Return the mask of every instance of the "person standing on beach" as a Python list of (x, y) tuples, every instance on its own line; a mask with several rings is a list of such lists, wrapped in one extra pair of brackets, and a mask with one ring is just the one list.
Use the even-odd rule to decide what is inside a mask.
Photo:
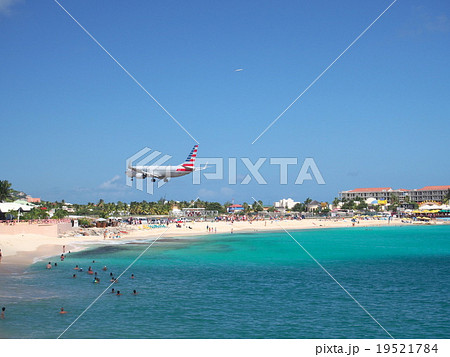
[(62, 248), (62, 252), (64, 255), (65, 251), (65, 245), (63, 245)]
[(5, 313), (6, 307), (2, 307), (0, 317), (2, 319), (6, 318), (5, 317)]
[(2, 250), (0, 248), (0, 262), (2, 258)]

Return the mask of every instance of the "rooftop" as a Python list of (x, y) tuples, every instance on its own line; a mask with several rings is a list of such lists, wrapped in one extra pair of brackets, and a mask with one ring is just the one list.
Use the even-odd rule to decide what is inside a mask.
[(442, 190), (450, 190), (450, 185), (443, 185), (441, 186), (426, 186), (420, 189), (417, 190), (421, 191), (425, 191)]
[(393, 189), (390, 187), (380, 187), (378, 188), (357, 188), (352, 190), (346, 191), (345, 192), (381, 192), (385, 192)]

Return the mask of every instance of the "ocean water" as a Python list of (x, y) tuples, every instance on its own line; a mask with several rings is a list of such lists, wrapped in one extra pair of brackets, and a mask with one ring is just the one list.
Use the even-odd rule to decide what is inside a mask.
[[(385, 338), (390, 337), (284, 232), (215, 235), (183, 239), (162, 239), (154, 244), (113, 287), (124, 295), (119, 296), (106, 292), (61, 338)], [(291, 232), (293, 236), (359, 301), (386, 330), (396, 338), (450, 338), (450, 226), (392, 227), (311, 230)], [(56, 338), (108, 287), (110, 271), (117, 277), (149, 244), (140, 243), (94, 247), (81, 252), (68, 254), (64, 262), (52, 258), (59, 266), (50, 270), (45, 269), (46, 261), (33, 264), (24, 273), (0, 276), (0, 305), (7, 307), (5, 320), (0, 320), (0, 338)], [(90, 264), (102, 281), (95, 285), (86, 271)], [(77, 264), (85, 271), (79, 274), (73, 269)], [(59, 308), (64, 307), (68, 314), (59, 315)], [(133, 288), (139, 292), (135, 297), (132, 293)], [(105, 265), (109, 268), (105, 273), (101, 268)]]

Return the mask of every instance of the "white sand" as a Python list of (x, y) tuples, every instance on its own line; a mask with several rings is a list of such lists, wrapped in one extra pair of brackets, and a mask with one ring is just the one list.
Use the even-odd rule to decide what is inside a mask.
[[(188, 222), (178, 229), (175, 224), (170, 224), (169, 229), (164, 228), (144, 229), (145, 225), (125, 226), (121, 229), (129, 233), (121, 235), (120, 241), (133, 241), (159, 237), (162, 233), (164, 238), (170, 237), (214, 234), (207, 231), (207, 226), (212, 227), (217, 230), (217, 234), (221, 233), (242, 232), (258, 232), (276, 230), (318, 229), (325, 228), (352, 227), (352, 221), (348, 219), (331, 220), (308, 219), (300, 221), (296, 220), (239, 222)], [(104, 229), (99, 229), (101, 236), (81, 236), (58, 238), (39, 235), (26, 234), (16, 235), (6, 235), (0, 234), (0, 248), (3, 256), (1, 265), (8, 264), (28, 265), (40, 258), (58, 255), (62, 254), (62, 246), (66, 245), (66, 252), (80, 250), (88, 247), (83, 243), (92, 243), (107, 244), (118, 239), (103, 239), (102, 233)], [(362, 220), (354, 226), (367, 227), (405, 224), (395, 218), (389, 224), (387, 220)]]

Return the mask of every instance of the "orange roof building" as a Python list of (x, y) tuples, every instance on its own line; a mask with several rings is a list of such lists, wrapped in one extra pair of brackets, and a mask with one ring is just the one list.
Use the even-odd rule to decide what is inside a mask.
[(373, 198), (379, 200), (386, 200), (389, 202), (392, 196), (398, 197), (400, 203), (405, 202), (408, 196), (410, 202), (416, 202), (433, 201), (442, 202), (445, 196), (450, 189), (450, 185), (443, 185), (439, 186), (428, 186), (418, 189), (393, 189), (390, 187), (362, 188), (358, 188), (339, 192), (341, 199), (356, 199), (361, 198), (365, 200), (369, 198)]

